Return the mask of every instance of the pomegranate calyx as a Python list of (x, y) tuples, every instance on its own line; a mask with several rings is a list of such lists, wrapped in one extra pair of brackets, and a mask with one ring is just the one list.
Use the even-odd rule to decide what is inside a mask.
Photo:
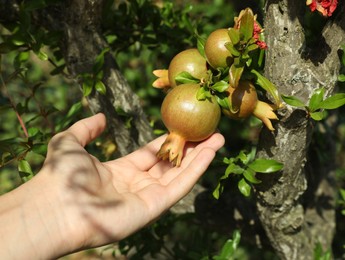
[(171, 132), (167, 137), (160, 149), (157, 153), (157, 156), (159, 159), (166, 160), (168, 159), (173, 165), (179, 167), (181, 163), (183, 155), (183, 150), (186, 142), (185, 139), (178, 134)]
[(153, 71), (153, 74), (159, 78), (157, 79), (153, 82), (152, 86), (156, 88), (165, 89), (170, 87), (170, 84), (168, 76), (168, 70), (166, 69), (158, 69)]
[(274, 129), (270, 120), (270, 119), (277, 120), (279, 120), (278, 119), (277, 115), (273, 112), (273, 106), (265, 102), (261, 101), (258, 100), (257, 104), (253, 112), (253, 115), (262, 121), (270, 131), (274, 131), (276, 129)]

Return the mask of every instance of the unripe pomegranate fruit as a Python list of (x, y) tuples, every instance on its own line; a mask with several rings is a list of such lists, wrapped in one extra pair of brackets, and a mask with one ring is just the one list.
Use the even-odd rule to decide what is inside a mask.
[(230, 52), (229, 51), (225, 46), (226, 43), (231, 41), (229, 36), (228, 33), (228, 29), (218, 29), (214, 31), (208, 36), (208, 37), (205, 43), (204, 50), (205, 48), (205, 55), (208, 62), (214, 69), (216, 69), (220, 67), (224, 68), (225, 67), (230, 67), (233, 62), (233, 57), (232, 57)]
[(169, 65), (168, 71), (168, 75), (170, 86), (174, 88), (177, 84), (175, 80), (175, 77), (182, 72), (187, 72), (197, 79), (201, 79), (207, 77), (207, 63), (205, 59), (199, 52), (196, 48), (191, 48), (193, 49), (188, 49), (181, 52), (176, 55), (171, 61)]
[(231, 104), (234, 112), (229, 111), (231, 110), (223, 109), (222, 112), (227, 116), (236, 119), (245, 118), (250, 116), (253, 112), (257, 104), (258, 100), (256, 89), (250, 81), (244, 80), (246, 81), (240, 81), (238, 87), (234, 88), (230, 86), (228, 89), (229, 95), (229, 101)]
[(216, 129), (220, 119), (221, 111), (216, 99), (213, 95), (210, 99), (201, 100), (197, 100), (196, 95), (201, 86), (192, 83), (190, 84), (181, 84), (172, 89), (166, 96), (162, 103), (161, 110), (162, 119), (169, 132), (169, 134), (156, 155), (163, 160), (167, 159), (175, 165), (180, 166), (182, 158), (184, 146), (187, 141), (197, 142), (208, 138)]

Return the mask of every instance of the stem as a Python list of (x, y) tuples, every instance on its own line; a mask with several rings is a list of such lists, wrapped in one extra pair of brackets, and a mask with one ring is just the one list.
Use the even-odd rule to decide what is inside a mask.
[(4, 81), (2, 75), (0, 75), (1, 84), (4, 88), (4, 92), (5, 96), (9, 99), (11, 107), (12, 107), (16, 114), (18, 120), (21, 126), (26, 137), (27, 138), (29, 137), (27, 129), (24, 122), (17, 109), (16, 108), (15, 104), (13, 100), (9, 94), (9, 92), (7, 88), (7, 86)]

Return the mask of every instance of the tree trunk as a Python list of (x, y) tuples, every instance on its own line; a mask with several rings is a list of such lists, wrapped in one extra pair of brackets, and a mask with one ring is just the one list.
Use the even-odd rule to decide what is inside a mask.
[[(80, 74), (91, 73), (96, 58), (105, 48), (109, 47), (102, 33), (100, 24), (102, 16), (104, 1), (78, 0), (72, 0), (70, 1), (63, 1), (59, 4), (40, 10), (40, 13), (35, 13), (36, 23), (48, 30), (63, 31), (63, 37), (61, 43), (61, 51), (63, 54), (69, 74), (78, 84), (82, 85)], [(152, 140), (154, 136), (153, 131), (141, 106), (139, 98), (132, 90), (120, 71), (112, 54), (109, 52), (105, 54), (105, 61), (102, 69), (104, 74), (102, 81), (105, 85), (107, 94), (103, 95), (94, 91), (87, 97), (91, 110), (95, 113), (102, 112), (106, 115), (108, 128), (117, 146), (117, 156), (123, 156)]]
[[(312, 137), (315, 124), (307, 116), (305, 111), (287, 106), (279, 112), (280, 121), (275, 125), (276, 130), (273, 134), (263, 130), (260, 139), (258, 156), (273, 158), (283, 163), (285, 167), (280, 173), (268, 176), (262, 176), (263, 182), (256, 189), (257, 208), (261, 222), (274, 248), (282, 259), (313, 259), (313, 253), (317, 243), (321, 244), (325, 249), (329, 249), (334, 235), (335, 221), (335, 213), (334, 209), (335, 197), (333, 178), (332, 160), (320, 164), (315, 157), (308, 156)], [(327, 96), (334, 92), (340, 67), (338, 52), (340, 45), (344, 43), (344, 37), (345, 19), (340, 15), (344, 13), (344, 4), (339, 4), (337, 15), (325, 25), (321, 34), (319, 44), (310, 49), (306, 47), (305, 31), (303, 27), (304, 14), (308, 11), (304, 1), (296, 0), (267, 0), (265, 8), (265, 21), (264, 25), (267, 43), (269, 47), (266, 54), (265, 74), (278, 88), (281, 94), (293, 95), (307, 102), (315, 90), (321, 87), (325, 88)], [(330, 156), (335, 151), (330, 144), (329, 151)]]

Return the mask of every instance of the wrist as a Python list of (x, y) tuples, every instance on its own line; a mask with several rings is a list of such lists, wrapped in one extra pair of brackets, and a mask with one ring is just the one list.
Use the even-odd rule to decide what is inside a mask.
[(77, 250), (77, 243), (72, 236), (64, 218), (67, 217), (62, 209), (58, 191), (49, 178), (51, 176), (44, 174), (37, 174), (33, 179), (0, 198), (0, 235), (6, 239), (0, 252), (0, 259), (53, 259)]

